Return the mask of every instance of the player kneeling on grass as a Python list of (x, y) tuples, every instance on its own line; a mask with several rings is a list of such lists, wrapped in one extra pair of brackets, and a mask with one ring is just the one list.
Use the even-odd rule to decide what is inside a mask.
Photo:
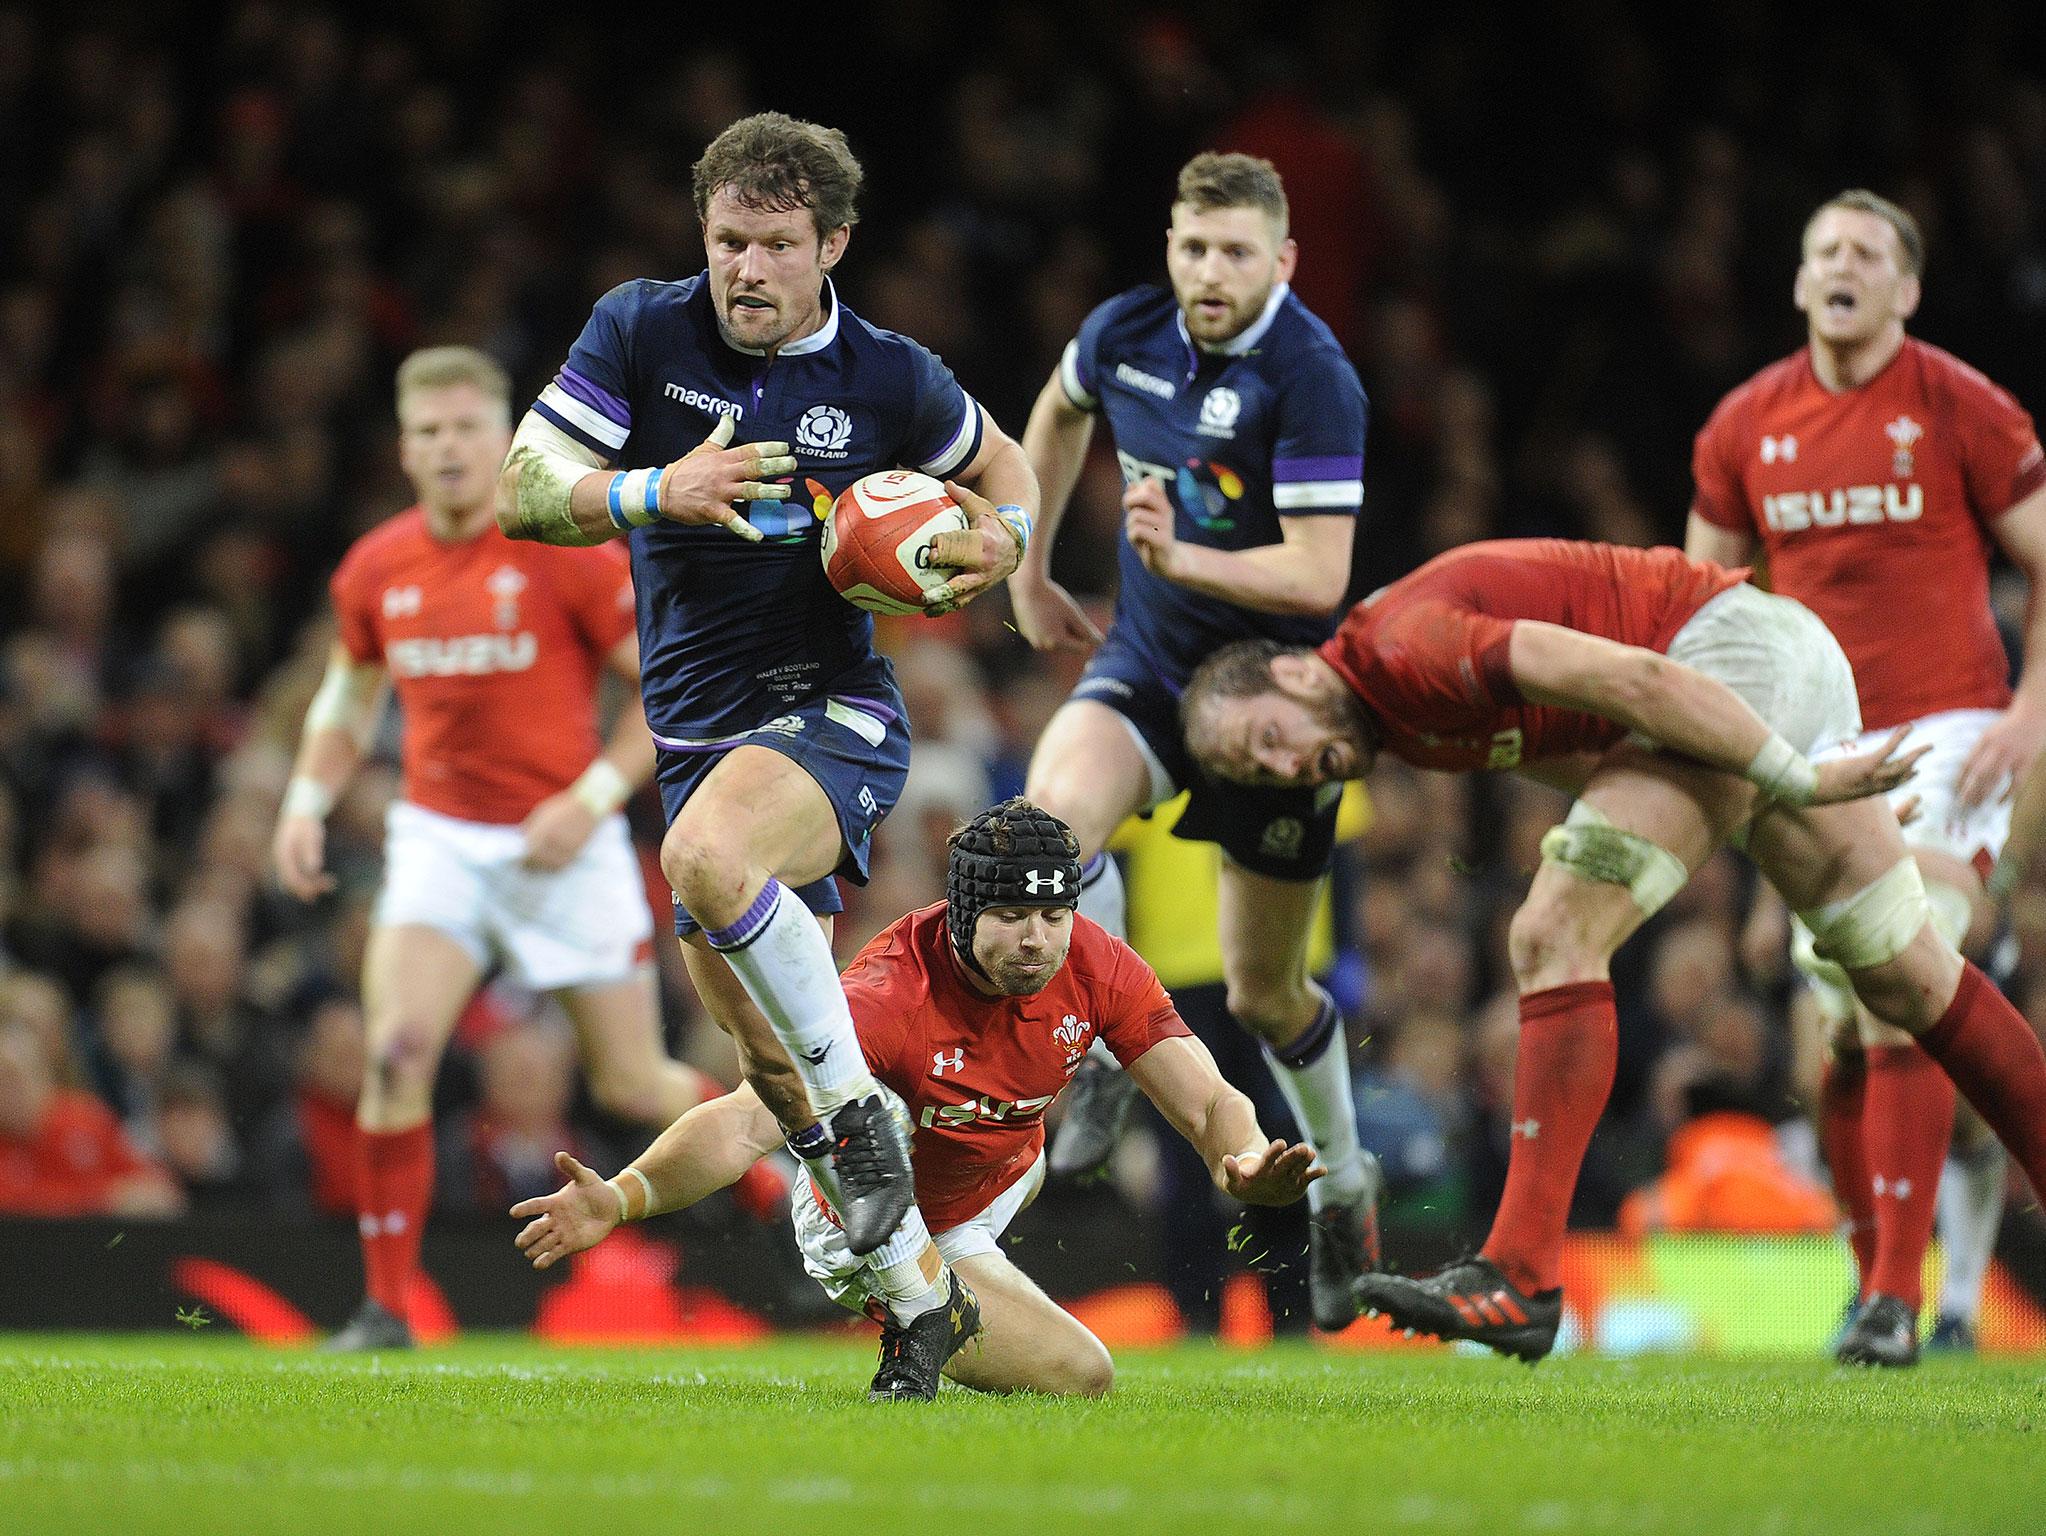
[[(877, 1077), (912, 1116), (915, 1194), (933, 1236), (918, 1253), (853, 1255), (838, 1222), (806, 1172), (798, 1181), (792, 1213), (807, 1269), (839, 1303), (884, 1322), (880, 1365), (870, 1399), (933, 1398), (941, 1372), (976, 1390), (1101, 1395), (1114, 1371), (1104, 1345), (998, 1251), (1002, 1233), (1043, 1184), (1043, 1115), (1099, 1037), (1160, 1111), (1203, 1155), (1219, 1187), (1235, 1199), (1268, 1206), (1292, 1203), (1322, 1174), (1309, 1148), (1265, 1138), (1249, 1100), (1223, 1080), (1205, 1047), (1188, 1032), (1155, 974), (1127, 945), (1075, 911), (1081, 877), (1074, 836), (1063, 822), (1019, 797), (985, 810), (951, 839), (947, 900), (906, 915), (882, 932), (856, 958), (843, 979), (862, 1048)], [(687, 1112), (616, 1178), (604, 1180), (564, 1152), (555, 1161), (571, 1182), (556, 1193), (517, 1204), (510, 1214), (532, 1219), (515, 1241), (539, 1269), (593, 1246), (621, 1222), (684, 1208), (732, 1182), (782, 1141), (777, 1121), (748, 1087)], [(875, 1270), (884, 1262), (914, 1262), (933, 1283), (950, 1266), (951, 1303), (901, 1327), (889, 1320)]]

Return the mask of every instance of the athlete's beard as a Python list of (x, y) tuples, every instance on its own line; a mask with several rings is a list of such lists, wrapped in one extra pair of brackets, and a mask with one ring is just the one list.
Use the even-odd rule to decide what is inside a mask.
[(1223, 295), (1213, 295), (1229, 306), (1223, 323), (1226, 328), (1217, 333), (1208, 329), (1210, 323), (1196, 307), (1202, 295), (1181, 301), (1183, 321), (1194, 340), (1204, 347), (1217, 348), (1225, 346), (1241, 335), (1262, 313), (1271, 296), (1275, 284), (1270, 284), (1249, 299), (1240, 303)]
[(1007, 996), (1035, 996), (1047, 988), (1063, 968), (1066, 953), (1041, 950), (1027, 958), (1033, 962), (1042, 962), (1042, 968), (1034, 971), (1021, 969), (1021, 964), (1026, 958), (1020, 950), (999, 957), (979, 956), (980, 962), (989, 979), (1001, 994)]

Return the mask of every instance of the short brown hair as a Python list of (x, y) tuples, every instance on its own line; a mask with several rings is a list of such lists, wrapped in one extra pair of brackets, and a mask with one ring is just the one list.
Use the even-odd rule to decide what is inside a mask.
[(1269, 160), (1240, 153), (1202, 152), (1183, 166), (1178, 178), (1174, 205), (1185, 204), (1200, 212), (1221, 208), (1252, 207), (1264, 212), (1271, 221), (1279, 239), (1285, 239), (1289, 225), (1289, 209), (1279, 172)]
[(1838, 208), (1874, 214), (1890, 224), (1897, 235), (1903, 255), (1905, 271), (1911, 276), (1921, 275), (1924, 269), (1925, 249), (1922, 233), (1916, 219), (1902, 206), (1864, 187), (1844, 190), (1820, 205), (1807, 221), (1800, 244), (1809, 239), (1812, 227), (1824, 212)]
[(1209, 656), (1194, 670), (1179, 699), (1179, 715), (1182, 735), (1197, 761), (1201, 754), (1193, 746), (1193, 738), (1203, 710), (1213, 701), (1249, 699), (1280, 690), (1272, 671), (1272, 661), (1283, 654), (1305, 654), (1300, 648), (1267, 638), (1251, 638), (1230, 643)]
[(699, 221), (706, 219), (711, 198), (720, 187), (729, 188), (739, 205), (757, 211), (789, 211), (805, 207), (811, 212), (819, 237), (858, 221), (856, 200), (864, 175), (842, 132), (775, 112), (764, 112), (736, 121), (715, 138), (693, 168), (693, 197)]
[(495, 359), (474, 347), (451, 345), (420, 349), (407, 356), (397, 369), (395, 395), (399, 405), (414, 391), (469, 385), (509, 410), (512, 383), (507, 372)]

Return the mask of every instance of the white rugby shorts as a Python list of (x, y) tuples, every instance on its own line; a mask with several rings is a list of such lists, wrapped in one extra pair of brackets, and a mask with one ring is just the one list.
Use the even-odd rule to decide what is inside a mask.
[[(2000, 854), (2010, 831), (2012, 804), (1999, 796), (1962, 813), (1956, 807), (1956, 792), (1961, 769), (1977, 743), (2002, 712), (1988, 709), (1961, 709), (1937, 713), (1914, 720), (1903, 745), (1904, 752), (1928, 745), (1932, 748), (1918, 764), (1914, 777), (1889, 795), (1892, 806), (1900, 811), (1915, 796), (1919, 802), (1918, 815), (1902, 830), (1907, 846), (1937, 851), (1971, 864), (1983, 855), (1992, 863)], [(1815, 760), (1869, 750), (1887, 738), (1894, 726), (1865, 732), (1827, 752), (1817, 753)]]
[[(806, 1169), (795, 1179), (791, 1197), (792, 1218), (805, 1269), (836, 1302), (854, 1312), (865, 1313), (868, 1303), (880, 1297), (870, 1278), (869, 1257), (852, 1255), (843, 1230), (822, 1212)], [(977, 1214), (931, 1236), (948, 1265), (976, 1255), (999, 1252), (999, 1240), (1013, 1220), (1037, 1196), (1045, 1179), (1046, 1159), (1042, 1151), (1030, 1169)]]
[(378, 926), (417, 924), (435, 929), (461, 945), (482, 968), (495, 958), (516, 983), (537, 992), (610, 984), (631, 977), (642, 963), (653, 925), (623, 816), (615, 814), (602, 820), (575, 858), (556, 872), (532, 868), (523, 863), (524, 840), (518, 826), (468, 822), (398, 800), (387, 811), (386, 872), (373, 917)]
[(1858, 736), (1862, 730), (1857, 693), (1850, 665), (1836, 638), (1810, 609), (1792, 599), (1743, 583), (1711, 598), (1677, 632), (1666, 653), (1671, 659), (1711, 676), (1732, 689), (1799, 752), (1812, 757)]

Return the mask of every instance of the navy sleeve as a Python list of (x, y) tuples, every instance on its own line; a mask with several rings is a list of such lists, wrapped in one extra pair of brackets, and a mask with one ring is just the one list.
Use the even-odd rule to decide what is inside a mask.
[(1303, 360), (1281, 395), (1272, 469), (1274, 511), (1281, 515), (1356, 514), (1363, 498), (1362, 470), (1367, 416), (1366, 398), (1354, 368), (1339, 350), (1318, 347)]
[(640, 307), (641, 283), (629, 282), (610, 291), (598, 301), (562, 368), (541, 392), (533, 407), (542, 417), (607, 460), (617, 463), (632, 429), (631, 399), (632, 335)]
[(908, 338), (901, 338), (908, 360), (912, 400), (910, 425), (900, 457), (903, 463), (939, 478), (955, 475), (978, 454), (984, 434), (984, 419), (980, 406), (961, 388), (951, 372), (937, 356)]

